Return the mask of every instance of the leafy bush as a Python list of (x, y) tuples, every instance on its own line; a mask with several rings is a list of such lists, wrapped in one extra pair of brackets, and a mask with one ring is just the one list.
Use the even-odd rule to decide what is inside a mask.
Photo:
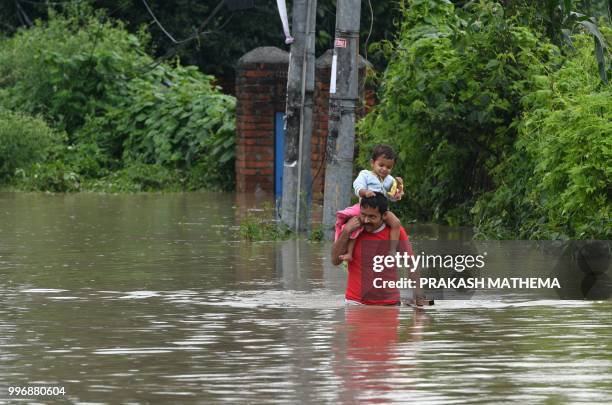
[(44, 24), (38, 20), (34, 27), (22, 31), (0, 43), (0, 87), (5, 88), (4, 104), (9, 108), (43, 115), (70, 134), (83, 125), (89, 116), (95, 116), (99, 108), (114, 101), (127, 78), (138, 74), (140, 68), (151, 63), (151, 58), (144, 53), (141, 39), (126, 32), (121, 23), (108, 20), (100, 13), (93, 16), (87, 6), (73, 8), (67, 17), (51, 13), (49, 21)]
[[(172, 169), (191, 170), (196, 166), (203, 179), (200, 185), (227, 188), (233, 186), (233, 175), (235, 124), (235, 98), (220, 93), (211, 83), (213, 78), (199, 73), (196, 69), (177, 66), (173, 69), (164, 68), (153, 71), (127, 83), (125, 95), (116, 105), (107, 107), (106, 114), (94, 120), (82, 130), (78, 137), (89, 142), (93, 141), (100, 145), (112, 158), (121, 159), (125, 162), (138, 162), (146, 164), (158, 164)], [(199, 183), (192, 183), (195, 188)]]
[(0, 104), (10, 109), (40, 114), (57, 127), (68, 131), (68, 140), (55, 157), (61, 164), (40, 165), (33, 169), (40, 180), (40, 169), (49, 168), (48, 180), (34, 182), (27, 172), (21, 178), (28, 188), (37, 185), (57, 190), (66, 170), (79, 176), (81, 186), (120, 189), (157, 189), (165, 185), (174, 188), (179, 184), (193, 189), (202, 187), (227, 189), (233, 186), (235, 98), (222, 94), (212, 83), (214, 78), (202, 74), (194, 68), (174, 66), (168, 63), (155, 63), (145, 52), (148, 34), (131, 35), (125, 30), (122, 23), (111, 20), (101, 13), (92, 13), (90, 5), (69, 6), (66, 16), (50, 12), (49, 21), (18, 32), (11, 38), (0, 40)]
[(82, 178), (68, 166), (63, 162), (59, 160), (55, 160), (46, 162), (35, 163), (25, 170), (19, 170), (15, 179), (19, 181), (20, 188), (30, 191), (37, 191), (42, 190), (54, 192), (74, 192), (82, 190), (81, 186)]
[(118, 164), (111, 160), (98, 145), (94, 143), (81, 142), (73, 145), (66, 146), (62, 151), (61, 155), (57, 156), (56, 159), (61, 160), (74, 171), (85, 178), (98, 178), (103, 177), (109, 174), (111, 168)]
[(102, 192), (109, 192), (113, 193), (122, 192), (140, 192), (163, 191), (179, 191), (183, 189), (183, 184), (184, 180), (178, 171), (169, 169), (157, 164), (149, 164), (135, 163), (120, 170), (111, 173), (106, 177), (87, 181), (84, 187), (88, 190)]
[[(546, 33), (547, 37), (563, 50), (571, 51), (573, 47), (571, 34), (586, 33), (591, 35), (594, 44), (593, 51), (597, 60), (600, 78), (604, 83), (608, 82), (608, 72), (612, 67), (609, 48), (611, 43), (600, 30), (601, 26), (610, 23), (610, 10), (606, 0), (597, 2), (578, 0), (549, 0), (536, 2), (528, 0), (506, 0), (505, 5), (511, 13), (518, 11), (529, 16), (527, 20), (528, 25), (541, 30)], [(524, 13), (525, 9), (529, 9), (529, 13)]]
[(125, 162), (135, 162), (161, 165), (172, 170), (177, 169), (185, 172), (188, 179), (186, 187), (191, 190), (203, 188), (228, 190), (234, 187), (235, 131), (235, 109), (236, 101), (234, 97), (221, 94), (219, 89), (212, 84), (214, 78), (200, 73), (196, 68), (177, 66), (171, 69), (164, 66), (148, 73), (144, 77), (130, 81), (126, 89), (126, 95), (118, 105), (109, 108), (107, 113), (97, 122), (111, 129), (115, 140), (114, 151), (122, 151), (121, 159)]
[(52, 148), (61, 142), (61, 135), (57, 132), (53, 131), (42, 119), (29, 116), (19, 113), (10, 112), (0, 109), (0, 181), (5, 180), (14, 175), (17, 169), (23, 169), (35, 162), (40, 162), (44, 161)]
[(515, 152), (497, 171), (496, 179), (497, 189), (481, 198), (473, 210), (480, 237), (610, 239), (612, 235), (612, 203), (610, 193), (612, 178), (612, 85), (598, 84), (598, 64), (592, 53), (591, 40), (585, 36), (574, 37), (576, 53), (560, 70), (549, 75), (535, 78), (536, 90), (525, 96), (524, 101), (527, 110), (520, 125), (520, 135), (515, 145)]
[[(189, 172), (188, 181), (188, 189), (192, 190), (205, 189), (212, 189), (229, 190), (234, 189), (235, 183), (235, 169), (234, 165), (235, 153), (235, 137), (231, 131), (218, 131), (207, 139), (203, 145), (209, 153), (203, 153), (196, 164)], [(232, 125), (236, 125), (232, 123), (226, 123)]]
[(459, 224), (470, 222), (469, 210), (478, 196), (492, 187), (491, 173), (509, 151), (516, 136), (515, 122), (521, 111), (521, 98), (529, 88), (532, 74), (544, 74), (555, 62), (558, 49), (513, 18), (505, 19), (503, 7), (496, 2), (473, 2), (457, 11), (448, 0), (412, 0), (409, 8), (404, 9), (397, 40), (393, 43), (388, 42), (381, 45), (390, 55), (390, 62), (382, 80), (379, 105), (359, 124), (360, 161), (365, 167), (372, 145), (378, 143), (389, 143), (397, 146), (400, 159), (393, 172), (405, 179), (408, 194), (399, 205), (399, 211), (414, 218)]

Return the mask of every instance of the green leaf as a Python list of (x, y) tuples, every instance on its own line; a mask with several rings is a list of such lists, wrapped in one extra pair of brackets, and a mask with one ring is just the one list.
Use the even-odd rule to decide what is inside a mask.
[(219, 161), (220, 163), (224, 163), (228, 161), (234, 157), (234, 152), (232, 151), (228, 151), (219, 157)]
[(500, 64), (498, 60), (496, 59), (490, 59), (485, 67), (485, 69), (489, 69), (497, 67)]

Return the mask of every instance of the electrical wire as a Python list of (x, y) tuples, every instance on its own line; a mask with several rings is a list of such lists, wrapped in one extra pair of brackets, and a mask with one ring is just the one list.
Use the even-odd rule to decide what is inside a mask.
[(371, 2), (371, 0), (368, 0), (369, 8), (370, 8), (371, 18), (369, 32), (365, 42), (364, 48), (364, 52), (366, 61), (368, 60), (367, 51), (368, 43), (372, 32), (373, 26), (373, 22), (374, 18), (373, 9)]
[(176, 45), (184, 44), (193, 40), (197, 38), (202, 34), (201, 30), (205, 27), (212, 17), (214, 17), (224, 4), (226, 0), (221, 0), (215, 8), (202, 24), (197, 29), (195, 34), (191, 36), (181, 40), (176, 40), (163, 26), (159, 21), (151, 9), (146, 0), (141, 0), (148, 12), (150, 14), (154, 21), (166, 36)]
[(174, 37), (167, 31), (159, 21), (151, 9), (146, 1), (147, 0), (141, 0), (150, 15), (158, 26), (162, 31), (173, 43), (177, 44), (182, 42), (184, 41), (176, 41)]
[[(369, 32), (364, 45), (364, 76), (359, 87), (359, 91), (360, 95), (359, 97), (362, 102), (362, 107), (364, 107), (364, 104), (367, 103), (365, 92), (366, 88), (366, 80), (368, 73), (368, 68), (369, 64), (367, 48), (368, 48), (368, 43), (372, 33), (374, 17), (373, 8), (370, 0), (368, 0), (371, 16)], [(361, 95), (363, 95), (363, 100), (361, 96)], [(359, 65), (359, 60), (357, 64)], [(359, 66), (358, 70), (359, 72)]]
[(19, 20), (20, 24), (24, 26), (27, 25), (27, 24), (22, 15), (17, 8), (17, 16)]
[(31, 20), (25, 12), (22, 7), (19, 0), (15, 0), (15, 4), (17, 8), (20, 19), (26, 23), (23, 25), (27, 25), (30, 27), (34, 26)]
[(228, 24), (232, 19), (234, 15), (234, 13), (232, 13), (223, 24), (218, 27), (217, 30), (221, 30), (227, 26)]
[[(197, 31), (201, 31), (217, 13), (225, 3), (225, 0), (221, 0), (215, 8), (202, 24), (199, 26)], [(196, 33), (196, 38), (198, 35), (196, 31)]]
[[(170, 58), (174, 57), (187, 43), (204, 35), (212, 33), (214, 31), (202, 31), (206, 26), (219, 11), (225, 3), (226, 0), (220, 0), (220, 1), (211, 13), (197, 29), (195, 34), (190, 37), (180, 41), (176, 41), (170, 34), (169, 38), (173, 41), (174, 45), (162, 56), (158, 58), (154, 61), (138, 70), (138, 74), (143, 74), (153, 70)], [(223, 26), (228, 23), (232, 16), (230, 16)], [(137, 76), (133, 76), (128, 79), (134, 79)], [(163, 31), (168, 35), (168, 34), (164, 29)], [(145, 0), (141, 1), (146, 4)], [(154, 20), (157, 21), (157, 20), (154, 16)], [(161, 24), (159, 24), (161, 28)]]
[[(191, 36), (182, 40), (178, 41), (164, 28), (154, 14), (145, 0), (141, 0), (149, 12), (155, 22), (174, 44), (166, 53), (152, 62), (138, 69), (136, 74), (132, 75), (125, 79), (129, 80), (133, 79), (156, 68), (168, 59), (173, 57), (189, 42), (198, 38), (203, 35), (209, 34), (215, 31), (202, 31), (221, 9), (227, 0), (220, 0), (217, 5), (210, 14), (197, 29), (195, 33)], [(21, 6), (20, 2), (43, 5), (46, 4), (60, 4), (79, 3), (84, 0), (59, 1), (49, 2), (36, 2), (29, 0), (14, 0), (16, 5), (19, 17), (23, 24), (31, 26), (33, 25), (31, 21)], [(102, 28), (101, 25), (95, 35), (96, 37), (90, 53), (89, 59), (92, 59), (98, 44), (100, 33)], [(216, 29), (222, 29), (232, 20), (233, 13)], [(109, 13), (109, 16), (129, 5), (125, 3)], [(90, 70), (94, 69), (92, 64)]]
[(14, 26), (5, 22), (0, 21), (0, 25), (4, 26), (5, 27), (11, 32), (18, 30), (16, 29), (18, 28)]

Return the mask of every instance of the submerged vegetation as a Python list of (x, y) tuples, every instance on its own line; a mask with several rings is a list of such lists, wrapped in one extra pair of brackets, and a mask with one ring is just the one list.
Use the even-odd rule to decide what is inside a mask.
[(238, 232), (241, 239), (249, 241), (274, 241), (287, 239), (294, 235), (288, 227), (279, 221), (252, 214), (251, 214), (240, 221), (239, 231)]
[[(202, 74), (195, 67), (184, 67), (177, 63), (159, 63), (147, 54), (148, 35), (144, 32), (135, 35), (128, 32), (121, 22), (110, 20), (102, 12), (94, 13), (86, 6), (74, 6), (64, 14), (51, 13), (47, 22), (38, 21), (35, 26), (0, 41), (0, 124), (4, 146), (0, 150), (2, 165), (1, 182), (17, 189), (61, 191), (95, 190), (112, 191), (140, 191), (164, 189), (191, 190), (202, 188), (231, 189), (233, 185), (235, 98), (222, 94), (213, 84), (213, 77)], [(19, 145), (20, 154), (10, 152)]]

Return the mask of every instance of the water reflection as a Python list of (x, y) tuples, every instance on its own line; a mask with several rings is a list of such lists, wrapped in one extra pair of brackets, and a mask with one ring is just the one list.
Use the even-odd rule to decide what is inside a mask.
[[(414, 378), (415, 364), (405, 364), (406, 353), (402, 353), (398, 345), (399, 341), (405, 344), (421, 341), (424, 327), (432, 321), (425, 311), (418, 309), (403, 309), (410, 313), (402, 322), (400, 318), (400, 307), (383, 307), (347, 306), (344, 312), (344, 324), (337, 328), (333, 349), (334, 356), (333, 360), (335, 373), (343, 379), (342, 388), (339, 392), (337, 400), (342, 403), (379, 403), (395, 396), (396, 388), (395, 384), (398, 378)], [(409, 345), (408, 350), (415, 350)], [(414, 352), (407, 355), (413, 356)]]
[[(468, 301), (440, 301), (432, 309), (344, 307), (343, 296), (347, 270), (329, 264), (329, 245), (292, 240), (280, 243), (242, 243), (232, 235), (238, 220), (233, 195), (204, 193), (119, 196), (86, 194), (76, 195), (0, 194), (0, 402), (5, 401), (8, 386), (36, 384), (65, 386), (67, 402), (131, 403), (266, 403), (407, 402), (434, 403), (515, 402), (538, 403), (612, 403), (612, 306), (610, 301), (531, 301), (510, 296)], [(504, 272), (511, 261), (498, 264)]]

